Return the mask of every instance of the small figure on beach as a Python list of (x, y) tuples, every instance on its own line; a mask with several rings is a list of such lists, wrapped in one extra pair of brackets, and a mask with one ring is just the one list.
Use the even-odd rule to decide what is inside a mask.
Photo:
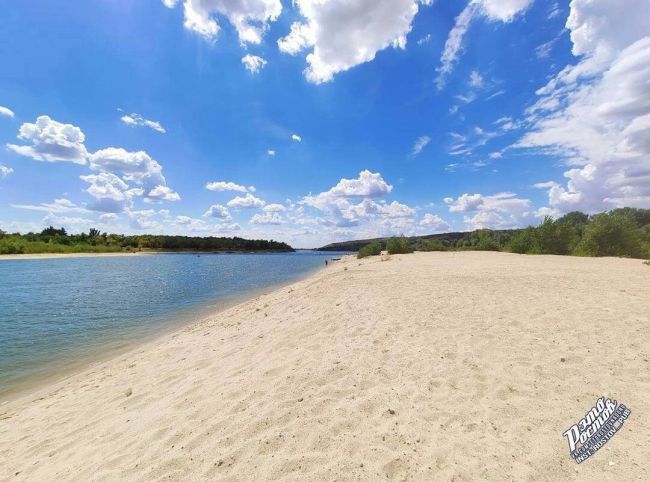
[(328, 260), (325, 260), (325, 263), (327, 267), (328, 265)]

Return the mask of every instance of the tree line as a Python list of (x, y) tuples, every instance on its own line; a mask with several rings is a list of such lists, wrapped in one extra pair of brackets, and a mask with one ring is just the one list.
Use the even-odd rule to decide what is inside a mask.
[(95, 252), (112, 252), (150, 250), (167, 251), (195, 251), (214, 252), (243, 251), (249, 252), (256, 251), (281, 251), (286, 252), (293, 251), (292, 247), (285, 243), (271, 240), (250, 240), (237, 237), (200, 237), (157, 235), (133, 235), (111, 234), (91, 228), (88, 233), (70, 234), (63, 228), (56, 228), (51, 226), (38, 233), (31, 232), (26, 234), (14, 233), (10, 234), (0, 230), (0, 254), (58, 253)]
[(362, 257), (377, 254), (385, 248), (391, 253), (391, 246), (397, 252), (464, 250), (481, 250), (502, 251), (525, 254), (544, 254), (590, 256), (611, 256), (650, 259), (650, 209), (620, 208), (590, 216), (581, 212), (571, 212), (559, 218), (545, 217), (540, 225), (523, 229), (497, 231), (482, 229), (466, 233), (456, 233), (407, 238), (401, 237), (373, 241), (360, 248), (358, 256)]

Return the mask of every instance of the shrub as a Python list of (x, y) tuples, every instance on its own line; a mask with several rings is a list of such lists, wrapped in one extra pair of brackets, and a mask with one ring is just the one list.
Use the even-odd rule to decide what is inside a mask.
[(390, 254), (397, 254), (410, 253), (414, 250), (411, 247), (407, 238), (403, 236), (398, 237), (392, 237), (387, 241), (386, 248)]
[(642, 231), (638, 226), (635, 219), (630, 212), (611, 212), (598, 214), (592, 217), (584, 232), (583, 238), (576, 248), (575, 254), (587, 256), (611, 256), (638, 257), (642, 256)]
[(507, 246), (507, 250), (514, 253), (525, 254), (533, 254), (537, 248), (536, 229), (532, 227), (528, 227), (518, 233), (512, 238)]
[(373, 242), (366, 245), (359, 249), (357, 256), (358, 259), (364, 258), (369, 256), (378, 255), (381, 253), (381, 247), (378, 242)]
[(445, 245), (441, 240), (435, 239), (427, 240), (429, 239), (418, 239), (418, 240), (414, 247), (415, 251), (445, 251), (448, 249)]

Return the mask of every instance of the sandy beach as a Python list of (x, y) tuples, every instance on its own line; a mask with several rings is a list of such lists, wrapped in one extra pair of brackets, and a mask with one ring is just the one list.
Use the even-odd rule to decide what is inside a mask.
[[(359, 260), (347, 257), (307, 279), (246, 302), (49, 385), (0, 406), (0, 480), (446, 480), (650, 480), (650, 337), (648, 333), (650, 306), (650, 267), (631, 259), (532, 256), (483, 252), (398, 254), (385, 262), (376, 257)], [(632, 415), (605, 446), (579, 466), (571, 458), (563, 432), (580, 420), (602, 395), (615, 399), (629, 407)]]

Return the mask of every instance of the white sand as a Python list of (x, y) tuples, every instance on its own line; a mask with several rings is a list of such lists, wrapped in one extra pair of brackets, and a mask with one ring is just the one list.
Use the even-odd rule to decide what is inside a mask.
[[(638, 260), (532, 256), (472, 252), (464, 253), (420, 253), (359, 261), (347, 258), (311, 278), (240, 305), (27, 396), (0, 406), (0, 480), (455, 480), (650, 480), (650, 268)], [(607, 394), (633, 411), (621, 430), (598, 452), (579, 466), (570, 458), (563, 432), (579, 420), (600, 396)]]

